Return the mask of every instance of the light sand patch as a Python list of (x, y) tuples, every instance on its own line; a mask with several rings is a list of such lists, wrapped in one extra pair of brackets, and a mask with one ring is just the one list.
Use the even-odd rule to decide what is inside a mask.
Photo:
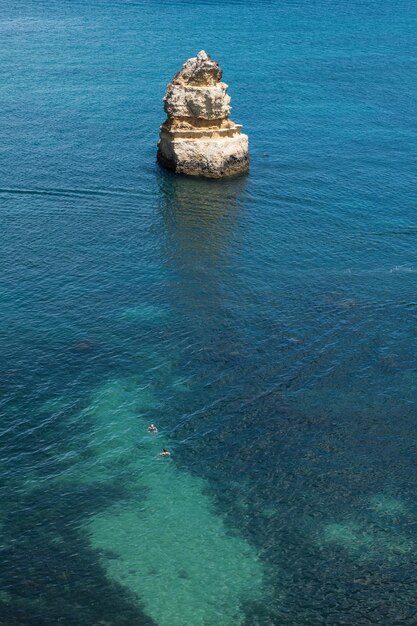
[[(263, 571), (255, 549), (245, 540), (230, 532), (215, 510), (204, 481), (178, 469), (171, 458), (165, 459), (159, 456), (160, 448), (169, 446), (163, 434), (153, 435), (146, 433), (148, 422), (144, 413), (156, 403), (151, 393), (131, 381), (110, 381), (95, 393), (82, 415), (94, 425), (88, 446), (94, 457), (84, 468), (84, 480), (114, 480), (120, 470), (129, 476), (129, 489), (132, 494), (146, 492), (146, 498), (133, 497), (90, 518), (85, 527), (93, 548), (98, 550), (108, 576), (137, 595), (147, 614), (161, 626), (238, 626), (244, 622), (242, 603), (262, 598)], [(163, 416), (158, 427), (163, 430)]]
[(220, 517), (215, 514), (209, 497), (203, 494), (203, 482), (176, 470), (172, 463), (161, 460), (144, 483), (150, 489), (145, 503), (135, 502), (112, 508), (90, 520), (88, 529), (93, 547), (104, 553), (110, 549), (118, 558), (103, 558), (103, 563), (110, 578), (127, 587), (141, 598), (146, 612), (161, 626), (197, 626), (238, 625), (243, 622), (242, 601), (261, 597), (262, 572), (255, 550), (245, 541), (228, 533)]
[(412, 551), (413, 545), (410, 539), (399, 533), (395, 533), (391, 530), (386, 530), (382, 527), (369, 524), (362, 524), (357, 522), (350, 521), (339, 523), (331, 523), (324, 526), (322, 537), (322, 544), (332, 544), (343, 548), (350, 554), (362, 560), (395, 560), (407, 554)]
[(135, 306), (127, 307), (121, 310), (118, 315), (121, 319), (133, 322), (145, 322), (162, 320), (169, 316), (169, 310), (166, 308), (160, 307), (153, 305), (139, 305)]
[(381, 514), (394, 516), (401, 515), (406, 513), (406, 508), (404, 504), (400, 499), (389, 496), (383, 494), (379, 494), (372, 497), (370, 501), (371, 507), (377, 512)]

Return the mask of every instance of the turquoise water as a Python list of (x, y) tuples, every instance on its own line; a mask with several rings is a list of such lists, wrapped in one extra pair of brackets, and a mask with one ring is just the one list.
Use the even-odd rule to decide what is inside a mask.
[[(417, 508), (415, 498), (417, 355), (415, 170), (417, 71), (417, 11), (414, 1), (206, 1), (9, 0), (0, 11), (1, 108), (0, 147), (1, 284), (0, 367), (1, 501), (0, 624), (6, 626), (282, 626), (415, 624)], [(232, 99), (234, 121), (242, 123), (250, 138), (252, 167), (248, 177), (219, 181), (178, 178), (156, 167), (155, 151), (165, 86), (182, 62), (203, 48), (221, 62)], [(156, 437), (145, 432), (151, 420), (160, 428)], [(158, 457), (163, 446), (172, 450), (170, 459)]]

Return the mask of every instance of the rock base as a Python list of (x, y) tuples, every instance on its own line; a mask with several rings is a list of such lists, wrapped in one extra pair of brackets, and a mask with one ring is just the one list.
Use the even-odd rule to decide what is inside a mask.
[(179, 174), (216, 178), (220, 178), (247, 172), (249, 168), (248, 145), (248, 137), (242, 133), (234, 136), (220, 139), (204, 139), (198, 140), (174, 139), (167, 133), (162, 133), (158, 146), (157, 158), (160, 165)]

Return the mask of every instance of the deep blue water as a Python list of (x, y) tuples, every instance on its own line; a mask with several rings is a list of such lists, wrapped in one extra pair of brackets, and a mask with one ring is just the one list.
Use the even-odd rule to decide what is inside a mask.
[[(216, 626), (416, 624), (416, 543), (417, 239), (416, 196), (417, 6), (412, 0), (205, 1), (3, 0), (0, 11), (0, 132), (1, 394), (0, 625), (5, 626)], [(165, 86), (186, 59), (203, 48), (221, 63), (232, 100), (232, 120), (242, 124), (250, 139), (251, 171), (247, 177), (218, 181), (176, 177), (156, 166), (155, 154)], [(161, 429), (156, 439), (144, 433), (151, 420)], [(157, 451), (165, 445), (173, 451), (171, 459), (160, 461)]]

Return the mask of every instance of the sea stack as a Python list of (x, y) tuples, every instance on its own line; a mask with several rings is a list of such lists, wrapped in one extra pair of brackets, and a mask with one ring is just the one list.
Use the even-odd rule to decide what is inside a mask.
[(230, 98), (227, 94), (228, 85), (221, 81), (222, 73), (218, 63), (212, 60), (206, 52), (202, 51), (195, 57), (187, 60), (180, 71), (176, 74), (168, 86), (164, 100), (164, 109), (168, 117), (161, 126), (157, 157), (160, 164), (176, 173), (214, 178), (220, 178), (247, 171), (249, 167), (248, 148), (248, 136), (241, 133), (241, 126), (229, 120), (230, 106)]

